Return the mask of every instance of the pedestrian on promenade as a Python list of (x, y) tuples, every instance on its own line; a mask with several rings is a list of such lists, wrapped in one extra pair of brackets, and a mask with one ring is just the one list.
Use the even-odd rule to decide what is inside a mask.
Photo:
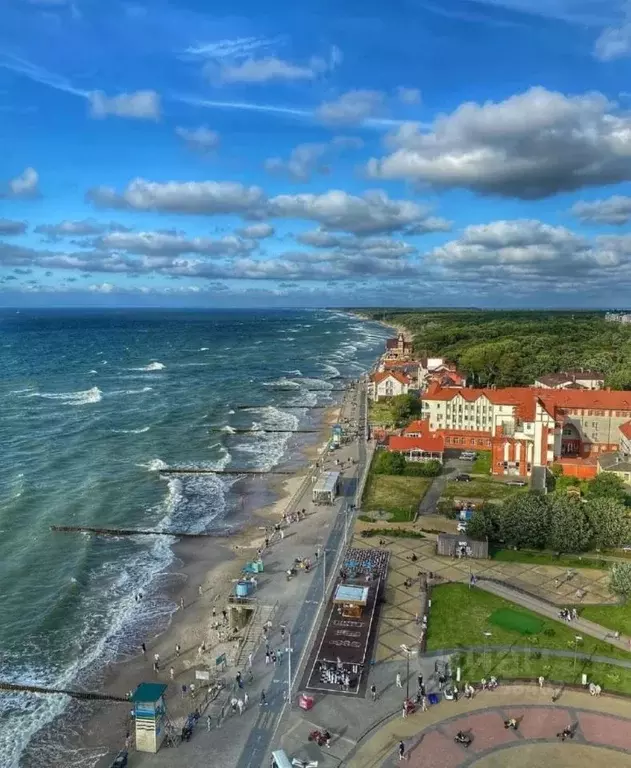
[(195, 697), (196, 687), (194, 683), (191, 683), (189, 687), (190, 693), (192, 698), (194, 698)]
[(286, 628), (284, 624), (283, 623), (280, 627), (280, 635), (282, 640), (284, 640), (286, 631)]
[(158, 674), (159, 670), (159, 663), (156, 661), (154, 661), (153, 664), (153, 670), (155, 674)]
[(144, 642), (142, 642), (141, 645), (141, 649), (144, 657), (146, 657), (146, 646)]
[(172, 667), (170, 667), (169, 674), (172, 681), (174, 680), (175, 672), (174, 668)]
[(175, 647), (176, 658), (177, 657), (179, 657), (181, 652), (181, 648), (180, 644), (176, 644)]
[(425, 713), (428, 709), (427, 701), (427, 697), (424, 695), (422, 695), (421, 700), (421, 711)]
[(398, 747), (399, 761), (401, 761), (405, 759), (405, 746), (403, 741), (400, 741)]
[(407, 701), (406, 699), (403, 703), (402, 712), (402, 717), (405, 719), (407, 717), (408, 713), (407, 705)]
[(244, 703), (242, 699), (238, 699), (238, 703), (237, 704), (240, 716), (241, 715), (243, 714), (244, 707)]
[(206, 720), (207, 727), (207, 731), (211, 731), (211, 723), (212, 723), (210, 714), (208, 714)]
[(283, 653), (282, 649), (279, 648), (276, 653), (277, 658), (279, 667), (282, 663)]
[(265, 658), (265, 663), (266, 665), (270, 663), (271, 656), (270, 655), (269, 649), (266, 649)]
[(239, 689), (243, 689), (243, 683), (242, 676), (240, 671), (238, 671), (235, 678)]
[(154, 662), (159, 663), (160, 659), (160, 656), (158, 652), (154, 653)]
[(272, 662), (274, 667), (276, 667), (277, 661), (277, 656), (274, 650), (271, 652), (271, 656)]
[(233, 696), (230, 702), (232, 714), (236, 714), (238, 704), (238, 700), (237, 698)]
[(284, 540), (284, 531), (281, 527), (280, 532), (281, 541), (282, 540)]
[(269, 548), (269, 539), (267, 536), (265, 539), (265, 547), (266, 549)]
[(187, 693), (187, 688), (186, 684), (182, 684), (181, 689), (181, 697), (184, 699)]
[(543, 676), (539, 676), (538, 680), (538, 684), (540, 689), (543, 689), (544, 683), (545, 681)]
[(372, 684), (370, 689), (371, 693), (371, 698), (373, 702), (375, 702), (377, 697), (376, 685)]
[(419, 690), (423, 685), (423, 681), (424, 679), (422, 674), (418, 674), (417, 681), (418, 679), (418, 684)]
[(198, 593), (200, 597), (203, 596), (203, 589), (202, 585), (199, 585), (198, 589)]
[(212, 611), (212, 616), (213, 620), (216, 619), (216, 608), (217, 607), (213, 606)]
[(180, 609), (183, 610), (184, 608), (184, 599), (182, 596), (180, 599)]
[(227, 613), (226, 609), (223, 609), (222, 612), (223, 622), (226, 623), (227, 621)]
[(402, 681), (400, 673), (397, 673), (396, 678), (396, 685), (398, 688), (402, 688)]
[(249, 703), (249, 696), (247, 692), (245, 692), (244, 695), (244, 707), (247, 707)]
[(247, 664), (248, 668), (250, 668), (251, 670), (253, 663), (253, 655), (251, 651), (248, 655)]
[(262, 690), (260, 696), (260, 706), (266, 706), (267, 704), (266, 695), (264, 690)]

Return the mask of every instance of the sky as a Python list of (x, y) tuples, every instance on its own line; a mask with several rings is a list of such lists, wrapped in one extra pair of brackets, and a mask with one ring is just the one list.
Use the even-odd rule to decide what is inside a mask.
[(437, 0), (257, 2), (250, 0), (119, 2), (115, 0), (4, 0), (0, 28), (0, 306), (320, 307), (325, 306), (439, 306), (601, 308), (631, 306), (631, 4), (618, 0)]

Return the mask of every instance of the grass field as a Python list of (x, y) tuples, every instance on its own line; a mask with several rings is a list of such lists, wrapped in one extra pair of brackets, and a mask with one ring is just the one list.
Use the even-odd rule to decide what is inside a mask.
[(612, 563), (596, 558), (583, 558), (578, 556), (566, 555), (562, 555), (558, 556), (551, 552), (541, 552), (505, 549), (498, 549), (494, 550), (491, 548), (490, 556), (494, 560), (504, 562), (510, 562), (527, 563), (537, 565), (553, 565), (561, 567), (574, 568), (594, 568), (600, 570), (606, 570)]
[(484, 499), (487, 500), (496, 499), (503, 500), (517, 493), (528, 491), (527, 487), (523, 488), (513, 486), (509, 486), (500, 482), (478, 478), (466, 483), (462, 483), (454, 481), (449, 482), (443, 492), (442, 497), (447, 499), (460, 498)]
[(544, 628), (544, 624), (543, 620), (526, 614), (524, 612), (508, 608), (502, 608), (493, 612), (489, 618), (489, 623), (495, 626), (514, 631), (522, 635), (536, 635), (541, 633)]
[(369, 405), (368, 418), (371, 423), (379, 425), (394, 425), (396, 420), (393, 416), (390, 405), (387, 401), (375, 402), (370, 400)]
[(631, 603), (627, 603), (619, 606), (584, 606), (580, 608), (580, 613), (581, 617), (597, 623), (613, 631), (618, 631), (624, 635), (631, 636)]
[(411, 477), (392, 475), (379, 475), (371, 474), (368, 479), (364, 493), (362, 508), (364, 512), (378, 511), (382, 510), (389, 514), (389, 522), (407, 522), (413, 519), (421, 500), (432, 482), (430, 478)]
[[(466, 584), (447, 584), (436, 587), (432, 592), (432, 604), (428, 629), (427, 650), (433, 650), (466, 647), (482, 647), (485, 643), (489, 646), (511, 646), (568, 650), (574, 650), (575, 631), (564, 623), (545, 618), (492, 594), (483, 591), (478, 588), (469, 589)], [(511, 610), (512, 618), (539, 624), (542, 630), (525, 637), (521, 632), (506, 626), (497, 626), (491, 622), (492, 615), (499, 611)], [(586, 635), (579, 648), (580, 652), (630, 660), (630, 654)], [(491, 632), (490, 637), (485, 638), (484, 632)]]
[(631, 694), (631, 669), (578, 658), (575, 663), (573, 658), (563, 658), (534, 653), (504, 652), (487, 652), (486, 654), (478, 653), (461, 654), (454, 663), (460, 666), (463, 681), (478, 681), (493, 674), (500, 680), (521, 679), (536, 680), (541, 674), (548, 681), (560, 682), (580, 685), (582, 673), (586, 673), (589, 681), (601, 685), (604, 691)]
[(491, 462), (492, 460), (490, 451), (478, 451), (476, 460), (472, 464), (471, 472), (474, 474), (480, 474), (489, 475), (491, 470)]

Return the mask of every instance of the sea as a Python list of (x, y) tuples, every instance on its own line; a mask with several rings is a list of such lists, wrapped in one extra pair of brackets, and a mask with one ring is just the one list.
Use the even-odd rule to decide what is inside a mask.
[[(104, 537), (50, 532), (53, 525), (229, 532), (239, 522), (238, 478), (232, 475), (161, 476), (157, 470), (170, 466), (267, 470), (298, 455), (299, 437), (290, 431), (317, 427), (324, 411), (300, 406), (331, 405), (340, 399), (345, 382), (370, 368), (389, 334), (383, 326), (334, 311), (0, 310), (0, 680), (69, 689), (113, 661), (138, 652), (138, 638), (165, 628), (175, 608), (161, 587), (174, 559), (172, 537)], [(61, 746), (54, 739), (38, 740), (37, 734), (68, 708), (68, 697), (0, 692), (0, 768), (59, 763)], [(74, 755), (67, 765), (90, 765), (90, 758)], [(260, 432), (261, 428), (289, 430), (277, 433)], [(255, 430), (248, 434), (234, 433), (238, 428)]]

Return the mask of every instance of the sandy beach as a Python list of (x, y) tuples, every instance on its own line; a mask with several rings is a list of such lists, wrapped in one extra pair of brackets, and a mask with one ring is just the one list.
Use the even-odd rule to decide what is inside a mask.
[[(122, 697), (142, 681), (158, 681), (170, 684), (166, 701), (172, 720), (182, 719), (191, 709), (190, 699), (183, 700), (179, 694), (180, 687), (194, 682), (194, 669), (205, 662), (212, 667), (216, 657), (224, 653), (229, 660), (235, 656), (240, 635), (232, 642), (223, 642), (213, 624), (221, 620), (221, 613), (245, 562), (252, 558), (265, 542), (266, 530), (279, 521), (296, 496), (302, 493), (312, 469), (328, 443), (331, 425), (337, 422), (341, 405), (337, 403), (323, 411), (317, 435), (305, 438), (291, 464), (297, 468), (291, 476), (239, 480), (240, 487), (235, 486), (241, 501), (240, 528), (228, 536), (181, 540), (174, 544), (175, 562), (155, 588), (164, 592), (176, 610), (166, 618), (167, 626), (159, 627), (144, 639), (147, 651), (144, 658), (140, 648), (134, 657), (109, 665), (85, 687)], [(63, 728), (57, 728), (54, 723), (40, 732), (26, 756), (25, 767), (36, 768), (38, 744), (55, 741), (63, 730), (64, 758), (50, 767), (68, 768), (67, 749), (76, 754), (76, 765), (96, 764), (100, 768), (109, 764), (108, 758), (99, 758), (124, 745), (126, 734), (131, 731), (130, 706), (124, 703), (99, 703), (71, 702), (68, 712), (62, 716)], [(151, 667), (156, 653), (160, 656), (160, 672), (156, 675)], [(206, 652), (201, 659), (198, 650), (203, 640), (206, 644)], [(181, 647), (180, 655), (176, 657), (175, 644)], [(170, 679), (170, 667), (174, 668), (174, 680)], [(260, 503), (272, 497), (272, 503)], [(213, 607), (218, 618), (213, 620)]]

